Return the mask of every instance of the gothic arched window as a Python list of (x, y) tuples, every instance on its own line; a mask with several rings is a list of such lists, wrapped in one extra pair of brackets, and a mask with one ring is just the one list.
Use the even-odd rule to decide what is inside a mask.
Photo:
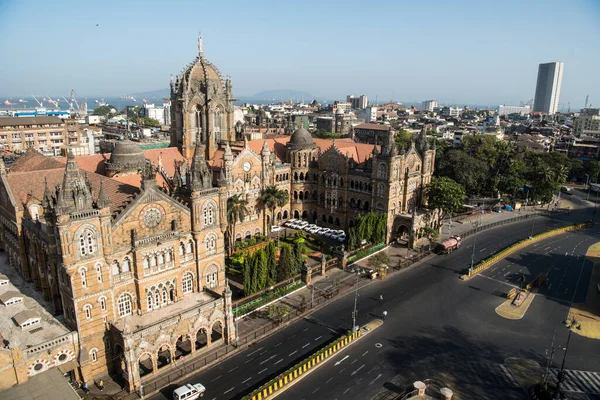
[(206, 239), (206, 247), (207, 255), (211, 255), (216, 253), (216, 237), (213, 235), (208, 235)]
[(80, 255), (83, 256), (93, 254), (96, 252), (97, 246), (96, 235), (94, 231), (90, 228), (86, 228), (79, 234), (79, 238)]
[(183, 275), (182, 280), (182, 293), (191, 293), (193, 290), (193, 276), (191, 273), (187, 273)]
[(126, 257), (123, 261), (122, 266), (121, 268), (122, 272), (129, 272), (131, 268), (130, 267), (130, 261), (128, 257)]
[(118, 297), (118, 309), (119, 317), (122, 317), (127, 316), (132, 314), (132, 299), (130, 295), (126, 293), (125, 293)]
[(119, 262), (118, 264), (117, 260), (114, 260), (112, 264), (112, 274), (114, 275), (118, 275), (120, 273)]
[(79, 272), (81, 280), (81, 284), (83, 288), (87, 288), (87, 284), (86, 273), (85, 269), (82, 268)]
[(379, 164), (377, 172), (377, 177), (381, 179), (387, 179), (387, 167), (384, 163), (380, 163), (382, 164)]
[(204, 227), (208, 227), (213, 225), (216, 224), (216, 216), (215, 205), (211, 202), (212, 203), (205, 204), (203, 208), (203, 221)]

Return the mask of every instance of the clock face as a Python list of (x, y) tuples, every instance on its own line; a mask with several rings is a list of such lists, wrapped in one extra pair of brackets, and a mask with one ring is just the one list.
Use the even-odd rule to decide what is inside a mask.
[(249, 162), (245, 162), (243, 165), (243, 170), (246, 172), (250, 171), (251, 168), (251, 164)]
[(153, 228), (160, 224), (160, 223), (162, 219), (162, 215), (161, 211), (157, 208), (152, 207), (152, 208), (147, 209), (144, 213), (143, 217), (142, 217), (144, 225), (149, 228)]

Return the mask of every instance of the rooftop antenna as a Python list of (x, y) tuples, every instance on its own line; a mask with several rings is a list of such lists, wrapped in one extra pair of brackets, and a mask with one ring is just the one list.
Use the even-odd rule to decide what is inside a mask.
[(376, 106), (378, 106), (378, 95), (376, 95)]

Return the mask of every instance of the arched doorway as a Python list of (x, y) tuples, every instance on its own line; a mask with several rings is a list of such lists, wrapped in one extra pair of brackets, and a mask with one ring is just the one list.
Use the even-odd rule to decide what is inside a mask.
[(277, 214), (277, 221), (279, 224), (282, 218), (282, 214), (283, 213), (279, 212)]
[(223, 338), (223, 329), (222, 325), (220, 321), (218, 321), (213, 324), (211, 331), (211, 343), (215, 343), (214, 342)]
[(298, 210), (294, 210), (294, 217), (295, 219), (299, 219), (299, 212)]
[(328, 222), (329, 224), (333, 224), (333, 217), (331, 216), (328, 217)]
[(288, 218), (288, 211), (286, 210), (284, 210), (283, 217), (284, 220), (287, 220)]
[(208, 343), (206, 330), (203, 328), (196, 333), (195, 346), (195, 350), (199, 350), (207, 346)]
[(145, 353), (140, 356), (138, 363), (140, 377), (142, 377), (153, 372), (153, 362), (152, 357), (150, 353)]
[(175, 359), (177, 360), (186, 355), (190, 354), (192, 349), (191, 346), (191, 342), (188, 335), (184, 336), (181, 336), (177, 339), (176, 344), (175, 355)]
[(158, 352), (157, 355), (157, 369), (160, 369), (165, 366), (169, 365), (172, 361), (171, 356), (171, 350), (169, 345), (164, 344), (160, 347)]
[(306, 210), (305, 209), (302, 213), (302, 219), (308, 219), (308, 211)]
[(312, 217), (313, 221), (316, 223), (318, 218), (317, 217), (317, 211), (315, 210), (313, 210)]

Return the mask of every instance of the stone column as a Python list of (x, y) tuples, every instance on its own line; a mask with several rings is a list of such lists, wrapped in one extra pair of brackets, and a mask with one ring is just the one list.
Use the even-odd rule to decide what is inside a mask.
[(311, 281), (312, 269), (305, 260), (303, 266), (301, 273), (301, 278), (304, 283), (308, 286), (311, 285)]
[(325, 276), (326, 270), (326, 259), (325, 254), (322, 254), (321, 259), (321, 275), (324, 276)]
[(452, 390), (446, 387), (445, 387), (440, 390), (441, 399), (444, 400), (451, 400), (453, 395), (453, 394)]
[(426, 386), (427, 388), (426, 384), (421, 381), (415, 381), (413, 384), (414, 387), (417, 391), (418, 389), (418, 396), (424, 396), (425, 394)]

